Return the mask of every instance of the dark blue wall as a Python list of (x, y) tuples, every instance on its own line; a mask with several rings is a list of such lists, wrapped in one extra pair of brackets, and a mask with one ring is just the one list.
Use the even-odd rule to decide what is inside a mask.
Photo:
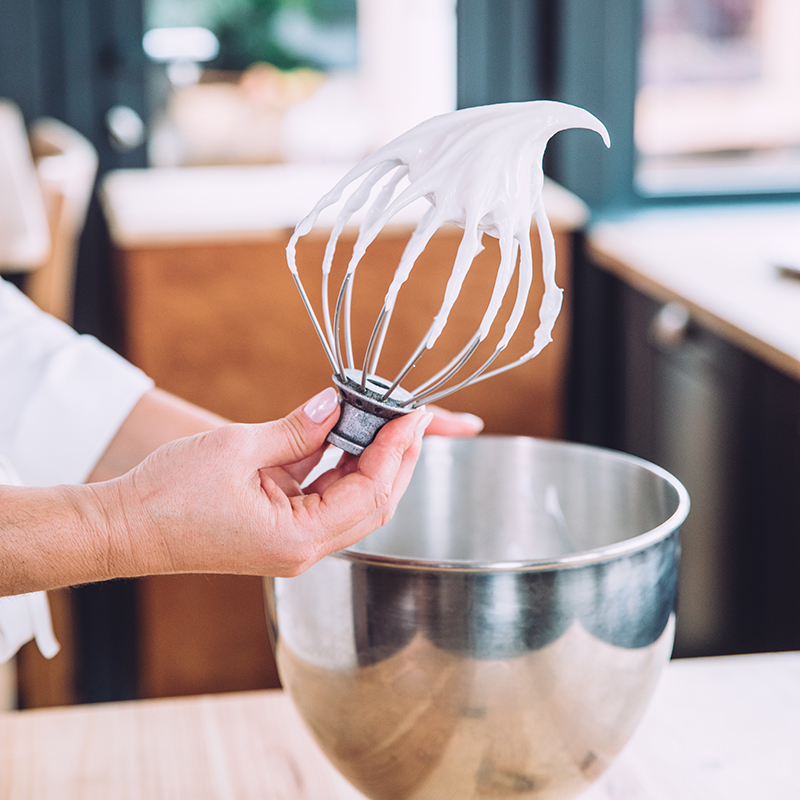
[[(111, 169), (145, 165), (144, 148), (122, 154), (111, 147), (105, 130), (105, 114), (113, 105), (124, 104), (143, 114), (145, 105), (144, 58), (141, 46), (142, 30), (142, 8), (139, 0), (0, 0), (0, 97), (10, 98), (19, 105), (28, 123), (41, 116), (53, 116), (70, 125), (87, 137), (97, 148), (101, 175)], [(75, 325), (80, 331), (92, 333), (118, 349), (121, 345), (120, 327), (117, 319), (108, 235), (96, 199), (91, 206), (79, 253), (76, 294)]]

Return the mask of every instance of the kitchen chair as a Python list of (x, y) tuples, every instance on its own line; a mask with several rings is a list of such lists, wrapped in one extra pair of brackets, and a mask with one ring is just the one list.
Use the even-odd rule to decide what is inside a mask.
[(54, 119), (46, 118), (34, 122), (27, 133), (20, 110), (10, 101), (0, 99), (0, 272), (25, 273), (22, 282), (25, 291), (42, 309), (67, 322), (72, 319), (77, 248), (96, 177), (98, 160), (96, 150), (88, 140), (72, 128)]
[(88, 140), (72, 128), (54, 119), (45, 118), (34, 122), (29, 131), (30, 144), (49, 225), (51, 245), (49, 255), (38, 268), (28, 273), (24, 283), (24, 290), (42, 309), (66, 322), (72, 322), (78, 241), (83, 228), (96, 177), (98, 160), (96, 150)]
[(0, 272), (22, 272), (37, 268), (48, 258), (50, 250), (50, 235), (45, 207), (30, 149), (23, 118), (17, 106), (6, 100), (0, 99)]

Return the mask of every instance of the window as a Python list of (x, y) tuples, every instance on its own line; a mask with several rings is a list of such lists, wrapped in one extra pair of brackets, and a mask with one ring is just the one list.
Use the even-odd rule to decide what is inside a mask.
[(800, 4), (795, 0), (596, 0), (559, 0), (556, 39), (554, 98), (586, 107), (607, 124), (613, 147), (603, 154), (577, 132), (567, 131), (554, 141), (553, 176), (596, 208), (611, 211), (681, 200), (699, 202), (727, 199), (768, 199), (800, 196)]
[[(150, 163), (156, 166), (245, 163), (355, 161), (422, 120), (455, 108), (455, 0), (184, 0), (147, 0), (145, 49), (153, 62)], [(204, 47), (210, 36), (217, 47)]]
[(800, 189), (800, 4), (795, 0), (645, 0), (639, 58), (639, 81), (635, 104), (636, 184), (641, 192), (652, 195), (681, 193)]

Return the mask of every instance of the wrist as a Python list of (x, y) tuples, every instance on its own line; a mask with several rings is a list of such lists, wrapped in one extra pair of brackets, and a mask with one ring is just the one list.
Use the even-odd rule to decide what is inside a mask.
[(152, 574), (163, 571), (158, 565), (156, 536), (151, 535), (152, 525), (148, 525), (145, 511), (132, 483), (131, 476), (127, 475), (120, 478), (86, 485), (80, 488), (89, 490), (83, 513), (89, 528), (95, 532), (94, 537), (98, 547), (102, 547), (102, 577), (95, 578), (102, 580)]
[(121, 516), (115, 490), (110, 481), (101, 483), (59, 487), (67, 497), (72, 516), (70, 543), (71, 575), (69, 582), (73, 584), (107, 580), (125, 576), (120, 557), (124, 549), (121, 545), (125, 538), (122, 531)]

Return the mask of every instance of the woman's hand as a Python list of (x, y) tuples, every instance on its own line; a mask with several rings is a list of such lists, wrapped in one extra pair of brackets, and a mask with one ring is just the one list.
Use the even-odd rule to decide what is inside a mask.
[(122, 478), (92, 486), (103, 517), (108, 520), (108, 562), (111, 573), (116, 576), (184, 572), (224, 572), (285, 576), (297, 574), (327, 554), (350, 545), (389, 520), (410, 479), (420, 448), (422, 434), (435, 415), (422, 409), (386, 424), (359, 458), (344, 456), (336, 467), (320, 475), (311, 485), (301, 489), (301, 484), (323, 453), (326, 436), (337, 420), (339, 405), (335, 389), (329, 388), (282, 420), (256, 425), (230, 425), (164, 445)]
[[(302, 486), (326, 449), (325, 438), (339, 417), (337, 392), (330, 387), (283, 419), (259, 425), (233, 425), (155, 390), (143, 398), (110, 446), (92, 476), (96, 482), (80, 486), (0, 487), (0, 596), (120, 577), (183, 572), (220, 572), (285, 576), (297, 574), (329, 553), (354, 543), (389, 520), (411, 476), (425, 428), (439, 435), (475, 435), (482, 425), (479, 419), (430, 407), (388, 422), (359, 458), (344, 454), (336, 466)], [(203, 429), (209, 430), (170, 441), (143, 457), (164, 440)]]

